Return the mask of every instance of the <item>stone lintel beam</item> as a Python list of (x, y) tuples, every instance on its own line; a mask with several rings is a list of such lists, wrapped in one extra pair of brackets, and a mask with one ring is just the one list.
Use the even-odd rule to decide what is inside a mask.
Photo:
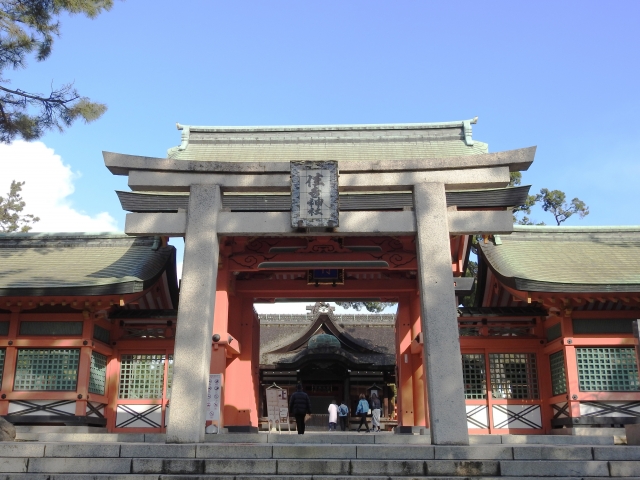
[(340, 170), (339, 183), (341, 192), (358, 191), (374, 191), (378, 190), (391, 191), (400, 191), (411, 190), (415, 184), (426, 183), (444, 183), (447, 190), (458, 190), (496, 188), (506, 187), (510, 181), (509, 171), (507, 165), (497, 167), (454, 170), (422, 171), (415, 172), (357, 173), (345, 173)]
[[(331, 232), (314, 232), (314, 235), (325, 236), (348, 235), (413, 235), (416, 231), (413, 211), (390, 212), (378, 211), (354, 211), (340, 213), (340, 226)], [(290, 212), (220, 212), (218, 216), (218, 235), (241, 236), (245, 235), (302, 236), (308, 235), (291, 228)], [(512, 217), (510, 210), (498, 211), (458, 211), (451, 209), (447, 212), (450, 235), (473, 234), (507, 234), (513, 232)], [(183, 236), (186, 228), (187, 212), (176, 213), (130, 213), (126, 215), (125, 232), (133, 236), (156, 235)]]
[(130, 235), (137, 236), (142, 236), (149, 235), (152, 231), (159, 235), (178, 236), (184, 236), (186, 231), (187, 213), (183, 211), (176, 213), (127, 213), (125, 223), (125, 232)]
[[(502, 166), (508, 166), (510, 171), (527, 170), (535, 158), (536, 146), (525, 148), (485, 154), (435, 158), (396, 160), (362, 161), (344, 161), (340, 163), (340, 172), (347, 173), (444, 170)], [(212, 173), (288, 173), (290, 169), (290, 162), (230, 162), (208, 161), (189, 161), (122, 154), (110, 152), (103, 152), (103, 158), (108, 169), (115, 175), (127, 175), (134, 170), (177, 172)]]
[[(373, 173), (362, 174), (341, 172), (339, 176), (340, 192), (357, 191), (402, 191), (411, 190), (414, 184), (425, 183), (443, 183), (448, 190), (499, 188), (506, 187), (510, 181), (508, 166), (455, 170)], [(188, 192), (191, 184), (219, 184), (224, 192), (291, 192), (290, 176), (288, 173), (266, 174), (247, 174), (211, 173), (205, 174), (173, 172), (151, 172), (134, 170), (129, 173), (129, 186), (133, 191), (178, 192)]]
[(454, 235), (500, 234), (509, 234), (513, 232), (513, 218), (511, 209), (498, 211), (485, 210), (459, 211), (452, 209), (448, 209), (448, 214), (449, 234)]

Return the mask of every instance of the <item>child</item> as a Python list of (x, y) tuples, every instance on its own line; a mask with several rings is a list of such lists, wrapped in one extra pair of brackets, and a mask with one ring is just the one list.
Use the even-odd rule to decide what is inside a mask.
[(345, 404), (344, 401), (339, 405), (338, 410), (338, 415), (340, 423), (341, 429), (344, 432), (346, 429), (348, 421), (348, 417), (349, 409)]

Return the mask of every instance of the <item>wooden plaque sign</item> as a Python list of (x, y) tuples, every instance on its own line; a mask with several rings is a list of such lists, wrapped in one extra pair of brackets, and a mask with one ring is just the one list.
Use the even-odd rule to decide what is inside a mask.
[(328, 161), (322, 162), (291, 162), (291, 219), (293, 228), (322, 227), (334, 228), (338, 226), (338, 162)]

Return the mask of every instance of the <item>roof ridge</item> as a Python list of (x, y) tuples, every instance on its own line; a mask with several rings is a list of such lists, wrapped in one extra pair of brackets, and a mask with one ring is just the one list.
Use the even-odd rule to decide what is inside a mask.
[(249, 126), (197, 126), (177, 123), (176, 125), (179, 130), (200, 131), (240, 132), (261, 131), (310, 131), (333, 130), (377, 130), (390, 129), (405, 130), (429, 128), (441, 128), (464, 127), (468, 125), (477, 123), (478, 117), (464, 120), (445, 122), (407, 123), (358, 124), (322, 124), (316, 125), (312, 124), (308, 125), (271, 125)]
[(0, 238), (46, 238), (69, 237), (80, 237), (84, 238), (91, 237), (109, 237), (113, 238), (128, 237), (132, 237), (123, 232), (2, 232), (0, 234)]
[(640, 225), (607, 226), (548, 226), (526, 225), (514, 225), (514, 233), (604, 233), (627, 232), (640, 232)]

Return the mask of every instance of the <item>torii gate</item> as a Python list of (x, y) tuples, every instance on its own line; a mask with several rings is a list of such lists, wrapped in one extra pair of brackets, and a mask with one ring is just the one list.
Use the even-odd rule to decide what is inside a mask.
[[(129, 185), (134, 192), (185, 192), (189, 194), (146, 196), (146, 201), (156, 205), (127, 215), (125, 233), (132, 235), (184, 236), (185, 250), (175, 346), (175, 357), (170, 419), (167, 432), (167, 443), (195, 443), (204, 441), (206, 389), (212, 361), (212, 330), (224, 331), (228, 318), (217, 312), (228, 312), (227, 285), (218, 285), (219, 238), (231, 236), (262, 237), (294, 237), (415, 236), (418, 280), (431, 437), (433, 444), (466, 445), (468, 440), (451, 260), (450, 235), (507, 234), (512, 231), (512, 203), (495, 201), (495, 194), (509, 185), (511, 171), (527, 170), (533, 160), (535, 147), (504, 152), (454, 156), (413, 153), (406, 158), (399, 154), (379, 153), (376, 159), (353, 159), (353, 152), (370, 151), (377, 142), (415, 142), (422, 148), (443, 132), (472, 147), (470, 120), (439, 124), (381, 125), (310, 127), (184, 127), (182, 150), (203, 141), (197, 134), (214, 136), (211, 146), (237, 142), (245, 147), (266, 134), (267, 142), (254, 147), (252, 158), (259, 158), (263, 150), (266, 161), (230, 161), (228, 155), (201, 160), (197, 155), (192, 159), (152, 158), (104, 152), (105, 165), (116, 175), (128, 175)], [(291, 211), (230, 211), (225, 206), (225, 194), (239, 192), (247, 194), (292, 192), (290, 161), (271, 161), (273, 143), (289, 141), (295, 131), (301, 147), (322, 141), (338, 149), (310, 159), (314, 161), (336, 161), (339, 169), (339, 192), (411, 192), (411, 208), (389, 211), (373, 210), (339, 211), (339, 226), (321, 229), (292, 225)], [(471, 192), (480, 196), (472, 208), (462, 209), (447, 204), (447, 192)], [(350, 140), (349, 161), (341, 159), (339, 138), (330, 138), (332, 132), (358, 134), (358, 140)], [(233, 349), (223, 338), (217, 345), (221, 345), (222, 359), (226, 348)], [(296, 160), (310, 160), (303, 151)], [(300, 268), (314, 268), (311, 262)]]

